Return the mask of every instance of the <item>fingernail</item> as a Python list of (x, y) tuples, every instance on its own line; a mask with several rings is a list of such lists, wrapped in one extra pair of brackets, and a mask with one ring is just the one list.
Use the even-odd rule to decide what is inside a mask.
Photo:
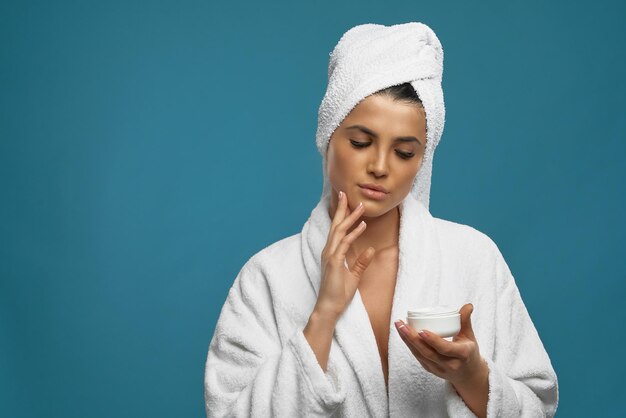
[(343, 193), (341, 190), (339, 193), (339, 199), (341, 199), (343, 195)]
[(358, 209), (359, 209), (364, 205), (362, 204), (364, 203), (360, 202), (357, 208)]
[(424, 338), (425, 340), (427, 337), (427, 336), (425, 332), (423, 331), (425, 330), (420, 330), (418, 333), (420, 337)]

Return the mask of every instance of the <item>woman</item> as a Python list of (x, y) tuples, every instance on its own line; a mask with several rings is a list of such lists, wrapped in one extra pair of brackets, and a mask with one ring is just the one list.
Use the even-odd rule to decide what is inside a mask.
[[(208, 353), (205, 375), (206, 412), (209, 417), (233, 416), (450, 417), (530, 417), (553, 416), (558, 403), (557, 376), (521, 298), (514, 279), (496, 244), (486, 235), (468, 226), (433, 217), (428, 210), (433, 153), (443, 131), (444, 110), (442, 89), (443, 48), (432, 30), (420, 22), (391, 25), (362, 24), (345, 32), (330, 56), (328, 89), (320, 107), (316, 142), (323, 159), (324, 186), (321, 199), (300, 233), (280, 240), (254, 255), (239, 272), (222, 309)], [(461, 332), (450, 341), (426, 330), (414, 330), (402, 320), (409, 308), (452, 304), (461, 308)]]

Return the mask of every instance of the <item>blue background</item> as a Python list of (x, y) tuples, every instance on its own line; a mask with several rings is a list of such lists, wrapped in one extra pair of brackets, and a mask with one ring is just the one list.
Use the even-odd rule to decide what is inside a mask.
[(626, 283), (624, 200), (626, 32), (624, 2), (416, 2), (295, 2), (109, 1), (3, 2), (0, 7), (0, 414), (4, 417), (144, 417), (204, 416), (203, 379), (207, 350), (221, 306), (239, 269), (252, 255), (273, 242), (299, 232), (321, 194), (321, 159), (314, 142), (318, 108), (326, 87), (328, 55), (342, 34), (355, 24), (421, 21), (432, 27), (443, 44), (445, 56), (443, 84), (447, 111), (444, 135), (435, 155), (430, 209), (434, 216), (470, 225), (488, 234), (498, 244), (510, 267), (560, 380), (559, 417), (620, 416), (625, 368), (623, 359)]

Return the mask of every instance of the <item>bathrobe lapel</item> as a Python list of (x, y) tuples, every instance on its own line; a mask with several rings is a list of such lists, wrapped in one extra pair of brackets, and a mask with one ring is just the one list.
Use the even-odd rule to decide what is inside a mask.
[[(433, 383), (431, 374), (423, 369), (397, 334), (393, 321), (406, 317), (407, 309), (416, 306), (429, 306), (439, 304), (440, 251), (433, 218), (425, 207), (409, 194), (400, 205), (399, 265), (390, 321), (389, 356), (389, 399), (386, 392), (383, 371), (373, 330), (365, 306), (357, 289), (353, 299), (336, 324), (335, 337), (359, 380), (367, 406), (374, 417), (386, 417), (393, 411), (388, 408), (401, 399), (406, 400), (402, 393), (412, 395), (414, 400), (420, 385)], [(303, 259), (306, 271), (314, 291), (318, 296), (321, 280), (321, 253), (326, 244), (331, 221), (328, 211), (331, 196), (327, 193), (320, 201), (303, 227), (301, 237)], [(334, 362), (331, 355), (329, 363)]]

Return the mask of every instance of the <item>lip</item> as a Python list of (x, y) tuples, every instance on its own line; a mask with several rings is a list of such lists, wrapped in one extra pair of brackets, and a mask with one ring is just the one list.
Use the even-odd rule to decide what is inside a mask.
[(369, 188), (360, 186), (363, 195), (364, 195), (368, 198), (375, 200), (383, 200), (387, 197), (388, 193), (387, 193)]
[(385, 193), (385, 194), (389, 193), (384, 187), (379, 185), (373, 184), (359, 184), (360, 187), (369, 189)]

